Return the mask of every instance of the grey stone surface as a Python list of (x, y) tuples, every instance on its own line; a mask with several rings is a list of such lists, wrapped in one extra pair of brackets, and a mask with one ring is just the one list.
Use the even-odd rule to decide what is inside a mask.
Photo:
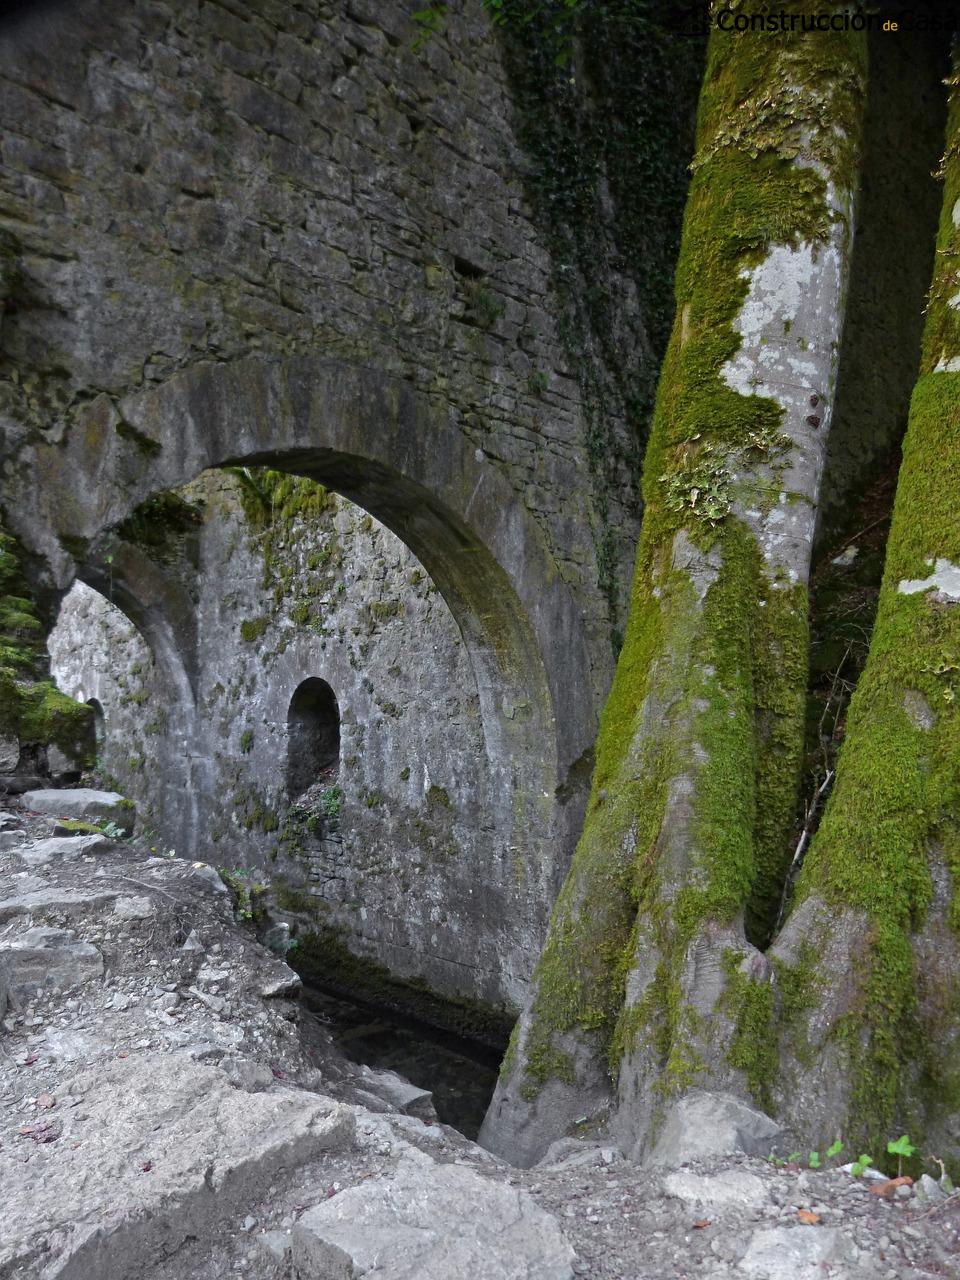
[[(345, 807), (378, 809), (388, 828), (368, 869), (360, 852), (338, 862), (336, 844), (313, 850), (317, 880), (366, 954), (438, 988), (518, 1005), (580, 822), (598, 709), (614, 668), (609, 597), (621, 595), (631, 570), (637, 526), (636, 427), (617, 404), (602, 427), (618, 458), (596, 461), (597, 417), (582, 404), (552, 284), (570, 264), (555, 260), (528, 198), (501, 45), (480, 0), (454, 7), (426, 50), (411, 49), (417, 25), (393, 6), (207, 5), (189, 9), (161, 0), (101, 0), (48, 14), (24, 8), (0, 47), (0, 125), (16, 134), (3, 154), (1, 224), (24, 296), (44, 300), (4, 314), (4, 353), (19, 373), (4, 384), (2, 458), (17, 477), (7, 518), (59, 593), (77, 576), (113, 596), (142, 629), (166, 678), (166, 703), (142, 702), (144, 730), (165, 715), (180, 771), (168, 755), (166, 812), (179, 820), (171, 846), (192, 853), (204, 820), (192, 797), (240, 794), (243, 780), (222, 791), (196, 720), (224, 714), (197, 662), (200, 616), (221, 609), (231, 629), (262, 614), (190, 591), (171, 568), (106, 542), (141, 503), (223, 465), (266, 464), (308, 474), (368, 510), (418, 556), (450, 611), (473, 687), (448, 682), (467, 714), (454, 750), (438, 750), (434, 729), (427, 772), (394, 753), (380, 789), (373, 749), (364, 748)], [(597, 220), (608, 224), (595, 262), (613, 297), (631, 299), (630, 320), (616, 314), (617, 370), (600, 371), (604, 385), (649, 342), (616, 240), (617, 215), (605, 185)], [(474, 948), (475, 920), (446, 925), (448, 908), (470, 903), (469, 893), (438, 901), (436, 861), (448, 857), (483, 871), (485, 918), (505, 924)], [(392, 739), (399, 700), (376, 682), (356, 714), (371, 744)], [(351, 905), (362, 877), (402, 903), (377, 934)], [(252, 727), (259, 769), (276, 708), (249, 705), (252, 724), (232, 724), (224, 755)], [(300, 628), (301, 653), (277, 654), (275, 685), (317, 658)], [(479, 739), (487, 782), (475, 788), (463, 767)], [(327, 657), (343, 668), (358, 645), (327, 638)], [(428, 827), (419, 866), (405, 871), (418, 820)], [(255, 840), (242, 820), (278, 807), (258, 795), (240, 822), (241, 839)], [(452, 801), (449, 814), (424, 812), (433, 787)], [(257, 664), (233, 688), (252, 705)], [(475, 974), (455, 968), (457, 949), (477, 955)], [(437, 610), (422, 590), (409, 622)], [(366, 603), (386, 604), (371, 581)]]
[[(0, 1242), (0, 1275), (55, 1277), (60, 1280), (125, 1280), (154, 1259), (158, 1250), (174, 1248), (189, 1235), (231, 1213), (242, 1197), (287, 1165), (351, 1146), (355, 1127), (352, 1113), (328, 1099), (286, 1087), (255, 1095), (234, 1090), (219, 1071), (179, 1056), (139, 1055), (128, 1060), (102, 1063), (96, 1070), (81, 1074), (60, 1089), (62, 1135), (56, 1142), (38, 1146), (26, 1166), (7, 1147), (0, 1151), (3, 1181), (17, 1179), (18, 1195), (5, 1197), (3, 1238)], [(39, 1227), (35, 1198), (42, 1187), (46, 1224)]]
[(732, 1095), (695, 1090), (683, 1097), (672, 1106), (664, 1121), (655, 1144), (643, 1162), (649, 1165), (673, 1166), (704, 1157), (741, 1152), (756, 1155), (766, 1155), (777, 1148), (784, 1134), (774, 1120)]
[(851, 1240), (841, 1231), (832, 1227), (799, 1225), (790, 1227), (783, 1226), (761, 1229), (754, 1234), (740, 1263), (740, 1274), (760, 1280), (821, 1280), (831, 1263), (836, 1273), (843, 1274), (841, 1268), (852, 1259)]
[(18, 849), (18, 856), (28, 865), (32, 867), (42, 866), (57, 860), (72, 860), (80, 857), (94, 854), (110, 846), (109, 838), (99, 835), (87, 834), (70, 837), (53, 837), (24, 844)]
[(761, 1179), (745, 1170), (729, 1169), (713, 1175), (706, 1175), (687, 1170), (681, 1170), (668, 1174), (664, 1179), (664, 1188), (667, 1193), (688, 1203), (708, 1205), (723, 1205), (746, 1209), (760, 1209), (769, 1203), (769, 1194)]
[(398, 1073), (387, 1070), (377, 1070), (364, 1066), (361, 1070), (361, 1080), (364, 1087), (400, 1112), (417, 1117), (427, 1123), (434, 1123), (437, 1118), (430, 1091), (413, 1084)]
[(66, 788), (62, 789), (36, 790), (27, 792), (21, 797), (24, 807), (35, 812), (92, 823), (113, 823), (125, 834), (132, 834), (135, 822), (135, 809), (119, 793), (94, 790), (90, 788)]
[(8, 993), (12, 1003), (21, 1003), (39, 989), (50, 988), (65, 990), (102, 978), (104, 969), (103, 957), (95, 946), (78, 938), (74, 931), (46, 926), (36, 926), (7, 939), (0, 935), (0, 970), (5, 973)]
[(572, 1280), (574, 1254), (554, 1219), (536, 1206), (526, 1193), (489, 1181), (468, 1168), (430, 1163), (401, 1167), (395, 1177), (346, 1190), (329, 1201), (306, 1211), (293, 1230), (293, 1260), (304, 1275), (350, 1280), (355, 1276), (367, 1276), (374, 1280), (396, 1280), (416, 1276), (420, 1280), (449, 1280), (454, 1276), (469, 1276), (473, 1280)]
[(261, 1092), (271, 1087), (274, 1083), (274, 1077), (270, 1069), (265, 1064), (246, 1058), (229, 1056), (221, 1060), (220, 1067), (234, 1087), (252, 1093)]
[(87, 891), (69, 888), (36, 888), (32, 887), (0, 900), (0, 925), (16, 916), (32, 914), (38, 912), (53, 912), (71, 917), (97, 912), (115, 900), (116, 894), (111, 892)]

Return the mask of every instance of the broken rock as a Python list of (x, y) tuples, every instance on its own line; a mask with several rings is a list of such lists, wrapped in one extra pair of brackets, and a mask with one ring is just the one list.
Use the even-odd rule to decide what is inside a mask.
[(367, 1277), (371, 1280), (449, 1280), (453, 1277), (468, 1277), (472, 1280), (572, 1280), (575, 1256), (554, 1218), (537, 1206), (523, 1190), (492, 1182), (463, 1166), (403, 1163), (395, 1178), (355, 1186), (306, 1211), (293, 1229), (292, 1257), (302, 1276), (338, 1278)]
[[(0, 1185), (4, 1186), (4, 1228), (0, 1244), (0, 1275), (26, 1280), (86, 1280), (135, 1276), (156, 1258), (238, 1212), (280, 1169), (315, 1159), (325, 1151), (349, 1149), (354, 1139), (354, 1118), (349, 1109), (326, 1098), (295, 1089), (281, 1088), (253, 1095), (235, 1090), (218, 1069), (191, 1061), (184, 1055), (145, 1054), (99, 1064), (56, 1091), (64, 1129), (57, 1141), (38, 1146), (26, 1164), (10, 1143), (0, 1148)], [(132, 1175), (149, 1163), (149, 1177)]]
[(674, 1166), (713, 1156), (740, 1153), (764, 1156), (776, 1149), (783, 1137), (783, 1131), (771, 1118), (732, 1095), (693, 1090), (679, 1100), (668, 1114), (655, 1147), (645, 1159), (644, 1164)]

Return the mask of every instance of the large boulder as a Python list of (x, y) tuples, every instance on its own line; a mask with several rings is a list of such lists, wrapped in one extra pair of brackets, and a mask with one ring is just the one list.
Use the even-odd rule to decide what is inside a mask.
[(31, 811), (94, 824), (112, 823), (127, 836), (133, 833), (135, 821), (135, 808), (131, 802), (118, 793), (101, 791), (87, 788), (34, 790), (24, 793), (21, 799), (23, 806)]
[(467, 1167), (436, 1164), (425, 1158), (424, 1162), (404, 1160), (395, 1177), (352, 1187), (304, 1212), (293, 1230), (292, 1246), (293, 1263), (301, 1277), (347, 1280), (362, 1276), (372, 1280), (449, 1280), (453, 1277), (468, 1277), (472, 1280), (572, 1280), (575, 1255), (556, 1221), (520, 1189), (489, 1181)]
[(783, 1130), (770, 1117), (733, 1095), (703, 1091), (692, 1091), (677, 1102), (667, 1115), (654, 1148), (643, 1161), (646, 1165), (676, 1166), (700, 1159), (739, 1153), (764, 1156), (777, 1149), (783, 1141)]

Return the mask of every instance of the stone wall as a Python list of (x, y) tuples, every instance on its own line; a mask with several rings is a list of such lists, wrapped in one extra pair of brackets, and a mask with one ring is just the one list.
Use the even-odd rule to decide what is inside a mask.
[[(4, 133), (0, 203), (9, 277), (1, 353), (7, 452), (23, 475), (37, 464), (27, 445), (75, 433), (93, 393), (115, 399), (159, 384), (197, 363), (316, 351), (401, 377), (454, 411), (451, 425), (507, 477), (517, 499), (539, 524), (565, 580), (578, 585), (598, 650), (598, 685), (609, 678), (608, 623), (597, 582), (584, 420), (553, 310), (550, 258), (532, 223), (520, 179), (525, 164), (509, 129), (511, 109), (496, 39), (478, 2), (451, 16), (447, 30), (413, 53), (415, 2), (386, 6), (366, 0), (327, 4), (99, 0), (89, 5), (50, 4), (8, 19), (0, 31), (0, 120)], [(610, 493), (609, 524), (618, 531), (618, 579), (626, 581), (637, 515), (634, 493)], [(52, 512), (57, 532), (77, 535), (97, 521), (85, 495), (74, 494), (74, 512)], [(123, 483), (125, 463), (103, 458), (96, 484)]]
[[(565, 168), (556, 179), (591, 196), (594, 217), (577, 216), (577, 261), (541, 206), (551, 203), (517, 139), (518, 84), (480, 0), (452, 6), (441, 31), (419, 43), (418, 0), (93, 0), (81, 6), (50, 0), (0, 17), (0, 413), (4, 519), (20, 541), (38, 604), (50, 614), (77, 576), (114, 597), (147, 638), (166, 701), (162, 741), (128, 751), (157, 771), (154, 806), (183, 849), (205, 850), (208, 837), (268, 857), (277, 835), (285, 699), (321, 655), (346, 667), (329, 682), (354, 720), (343, 725), (344, 814), (360, 802), (378, 822), (369, 857), (404, 901), (406, 924), (388, 921), (377, 934), (389, 967), (494, 1000), (516, 1000), (580, 827), (599, 711), (612, 674), (619, 605), (628, 583), (639, 516), (636, 477), (644, 402), (622, 370), (640, 359), (648, 394), (667, 302), (656, 299), (657, 324), (644, 325), (651, 281), (668, 279), (672, 220), (678, 227), (685, 130), (672, 124), (692, 116), (695, 75), (674, 94), (669, 71), (648, 66), (643, 87), (671, 155), (668, 182), (655, 167), (625, 195), (593, 150), (587, 176)], [(259, 644), (278, 624), (236, 576), (258, 571), (211, 545), (209, 523), (182, 536), (175, 566), (122, 531), (153, 504), (213, 467), (265, 466), (318, 480), (382, 522), (417, 556), (451, 613), (472, 678), (437, 655), (420, 691), (451, 734), (413, 706), (402, 663), (387, 660), (369, 689), (346, 672), (365, 644), (401, 654), (421, 641), (399, 640), (397, 598), (366, 600), (372, 611), (336, 635)], [(353, 927), (366, 910), (360, 863), (342, 878), (333, 841), (321, 864)], [(590, 264), (588, 303), (573, 326), (557, 285)], [(379, 728), (409, 726), (428, 769), (385, 755), (401, 740)], [(388, 841), (418, 850), (417, 870), (389, 861)], [(436, 596), (410, 589), (402, 607), (417, 620)], [(478, 956), (468, 979), (455, 982), (455, 953)], [(254, 645), (229, 629), (268, 618)], [(456, 846), (470, 881), (439, 867)], [(594, 117), (603, 98), (589, 87), (581, 107)], [(473, 902), (456, 898), (463, 885), (486, 886)], [(452, 901), (457, 909), (460, 934), (442, 918)], [(216, 796), (225, 812), (208, 816), (203, 798)], [(634, 153), (624, 131), (613, 157)]]
[[(353, 948), (402, 976), (423, 978), (436, 990), (514, 1006), (535, 956), (542, 913), (530, 914), (510, 830), (498, 829), (474, 676), (463, 640), (436, 587), (403, 543), (359, 508), (306, 483), (275, 475), (265, 493), (279, 508), (258, 513), (237, 477), (209, 472), (182, 494), (202, 516), (193, 568), (197, 598), (197, 716), (187, 740), (178, 733), (177, 693), (144, 639), (114, 603), (80, 582), (69, 592), (49, 641), (53, 674), (64, 693), (102, 705), (106, 729), (101, 768), (137, 802), (142, 821), (163, 850), (171, 846), (226, 867), (245, 867), (273, 884), (277, 906), (335, 929)], [(312, 778), (311, 808), (290, 809), (304, 781), (288, 786), (288, 714), (295, 691), (309, 676), (327, 681), (339, 704), (340, 742), (337, 766)], [(298, 513), (281, 516), (283, 494)]]

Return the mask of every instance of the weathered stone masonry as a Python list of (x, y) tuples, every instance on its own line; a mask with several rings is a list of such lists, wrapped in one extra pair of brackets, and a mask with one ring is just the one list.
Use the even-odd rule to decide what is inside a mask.
[[(468, 989), (496, 1003), (517, 999), (525, 973), (525, 950), (539, 919), (517, 884), (516, 853), (496, 828), (474, 676), (460, 635), (438, 591), (402, 542), (353, 505), (330, 496), (319, 517), (294, 519), (275, 541), (249, 523), (237, 499), (237, 479), (210, 472), (184, 492), (202, 513), (196, 548), (198, 701), (194, 731), (186, 741), (177, 733), (176, 692), (149, 647), (115, 605), (80, 583), (69, 593), (49, 642), (58, 687), (83, 701), (95, 698), (103, 708), (106, 732), (101, 764), (137, 802), (142, 822), (165, 839), (217, 865), (251, 867), (274, 883), (276, 903), (307, 924), (312, 912), (347, 938), (352, 947), (401, 975), (426, 977), (438, 991), (463, 992), (464, 956), (470, 956)], [(340, 738), (335, 765), (321, 778), (313, 762), (298, 757), (295, 787), (288, 778), (288, 751), (303, 751), (288, 729), (288, 711), (296, 690), (309, 678), (325, 680), (339, 702)], [(290, 813), (307, 774), (311, 785), (327, 782), (335, 819)]]
[[(188, 590), (131, 543), (111, 551), (110, 533), (150, 496), (177, 489), (211, 466), (260, 463), (310, 476), (354, 500), (394, 531), (418, 556), (454, 614), (473, 671), (489, 798), (476, 838), (495, 833), (472, 865), (478, 884), (487, 882), (490, 860), (511, 861), (515, 916), (527, 921), (495, 977), (461, 976), (459, 990), (514, 1004), (538, 948), (547, 912), (579, 825), (599, 704), (612, 673), (608, 603), (599, 587), (586, 420), (554, 317), (551, 259), (530, 217), (498, 43), (478, 2), (450, 15), (447, 31), (413, 53), (412, 4), (99, 2), (21, 10), (0, 29), (0, 209), (6, 298), (0, 342), (5, 520), (30, 555), (34, 586), (52, 607), (77, 575), (113, 596), (143, 631), (174, 693), (167, 732), (191, 745), (166, 785), (196, 799), (207, 788), (200, 723), (206, 696), (196, 608)], [(604, 493), (625, 582), (636, 528), (636, 501), (625, 482)], [(484, 945), (504, 956), (495, 929)], [(203, 800), (187, 819), (199, 830)]]

